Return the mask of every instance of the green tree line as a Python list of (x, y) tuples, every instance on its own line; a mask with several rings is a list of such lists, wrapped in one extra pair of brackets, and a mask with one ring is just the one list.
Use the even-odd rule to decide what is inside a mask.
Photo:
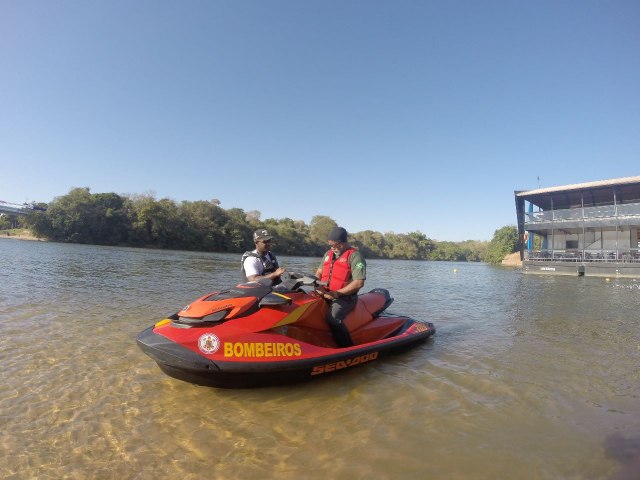
[[(19, 221), (37, 237), (59, 242), (217, 252), (240, 252), (253, 248), (252, 233), (257, 228), (267, 228), (275, 238), (274, 251), (282, 255), (307, 256), (321, 256), (326, 249), (327, 233), (337, 224), (330, 216), (315, 215), (308, 225), (303, 221), (288, 218), (260, 220), (260, 211), (246, 211), (239, 208), (222, 209), (218, 200), (177, 202), (166, 198), (157, 200), (150, 194), (124, 196), (113, 193), (91, 193), (89, 188), (73, 188), (68, 194), (55, 198), (50, 204), (38, 204), (47, 210), (33, 212)], [(518, 237), (515, 227), (508, 226), (496, 231), (491, 242), (470, 240), (462, 242), (435, 241), (418, 231), (407, 233), (380, 232), (367, 230), (350, 234), (350, 242), (361, 250), (365, 258), (434, 260), (449, 261), (486, 261), (496, 264), (507, 254), (516, 250)]]

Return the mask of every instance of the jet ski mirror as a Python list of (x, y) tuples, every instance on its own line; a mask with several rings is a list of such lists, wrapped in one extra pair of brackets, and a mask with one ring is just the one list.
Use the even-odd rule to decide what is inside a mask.
[(285, 272), (282, 277), (282, 283), (274, 288), (277, 290), (286, 291), (308, 290), (310, 288), (303, 288), (306, 287), (313, 287), (318, 282), (314, 275), (299, 273), (289, 272)]
[(284, 295), (277, 293), (273, 292), (266, 295), (260, 300), (259, 305), (261, 307), (267, 305), (283, 305), (287, 304), (287, 305), (292, 303), (292, 299)]
[(224, 310), (218, 311), (208, 315), (202, 318), (195, 318), (183, 317), (179, 316), (173, 319), (174, 322), (180, 324), (190, 326), (201, 326), (212, 323), (222, 321), (226, 317), (230, 310), (226, 309)]
[(254, 282), (267, 287), (271, 287), (273, 285), (273, 281), (269, 278), (261, 278), (258, 280)]

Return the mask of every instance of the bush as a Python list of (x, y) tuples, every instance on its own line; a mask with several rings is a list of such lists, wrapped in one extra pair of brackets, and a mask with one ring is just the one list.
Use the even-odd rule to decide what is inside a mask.
[(517, 251), (519, 247), (519, 237), (517, 229), (515, 226), (505, 226), (495, 231), (492, 239), (489, 244), (484, 260), (489, 263), (494, 265), (499, 264), (503, 260), (505, 256)]

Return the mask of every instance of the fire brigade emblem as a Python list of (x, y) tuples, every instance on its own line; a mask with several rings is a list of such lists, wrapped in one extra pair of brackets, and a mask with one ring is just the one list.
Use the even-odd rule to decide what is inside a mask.
[(220, 346), (220, 342), (218, 338), (215, 334), (207, 333), (200, 336), (198, 342), (199, 347), (201, 351), (205, 353), (210, 354), (217, 352)]

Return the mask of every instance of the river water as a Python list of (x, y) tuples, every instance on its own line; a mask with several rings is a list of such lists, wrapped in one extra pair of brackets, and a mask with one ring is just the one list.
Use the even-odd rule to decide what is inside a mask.
[[(388, 288), (396, 299), (389, 311), (432, 321), (438, 329), (433, 340), (411, 351), (302, 385), (249, 390), (224, 390), (196, 386), (167, 377), (135, 344), (136, 333), (206, 292), (231, 286), (239, 280), (239, 255), (85, 246), (0, 239), (0, 479), (200, 479), (204, 478), (363, 479), (590, 479), (640, 476), (633, 462), (640, 464), (640, 326), (638, 313), (640, 281), (615, 279), (531, 276), (482, 264), (369, 260), (366, 288)], [(284, 256), (278, 256), (289, 270), (312, 272), (319, 260)]]

